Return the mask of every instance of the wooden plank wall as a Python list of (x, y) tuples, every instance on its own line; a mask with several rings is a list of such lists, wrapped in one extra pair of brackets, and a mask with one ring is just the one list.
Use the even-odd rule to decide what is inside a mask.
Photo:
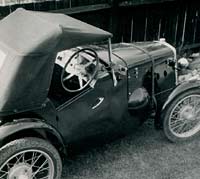
[[(113, 42), (129, 42), (149, 40), (157, 40), (160, 38), (166, 38), (166, 40), (178, 48), (188, 48), (198, 46), (200, 45), (200, 2), (193, 0), (188, 1), (176, 0), (172, 1), (168, 0), (169, 1), (162, 0), (162, 3), (146, 3), (135, 4), (127, 3), (122, 0), (63, 0), (61, 1), (48, 2), (20, 5), (20, 6), (27, 9), (60, 12), (65, 13), (84, 21), (104, 29), (110, 31), (114, 34)], [(19, 5), (17, 5), (10, 7), (1, 7), (0, 12), (2, 17), (15, 10)], [(145, 1), (137, 0), (137, 2), (147, 2)]]
[(43, 2), (37, 3), (39, 2), (35, 3), (23, 4), (18, 4), (10, 6), (0, 7), (0, 16), (5, 16), (12, 12), (16, 9), (20, 7), (22, 7), (26, 9), (40, 11), (50, 11), (54, 10), (71, 8), (83, 6), (94, 5), (101, 4), (110, 3), (111, 0), (50, 0), (52, 1), (45, 0)]
[(179, 0), (181, 1), (166, 2), (162, 3), (152, 4), (137, 6), (120, 6), (118, 13), (118, 21), (117, 19), (119, 30), (118, 35), (121, 36), (121, 40), (127, 42), (135, 41), (152, 40), (157, 40), (160, 38), (166, 38), (167, 41), (179, 48), (188, 48), (198, 46), (200, 45), (200, 5), (197, 1), (191, 0), (186, 2)]

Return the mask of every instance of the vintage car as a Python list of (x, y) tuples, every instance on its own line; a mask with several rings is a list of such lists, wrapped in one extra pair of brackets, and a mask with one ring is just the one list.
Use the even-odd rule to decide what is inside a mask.
[(198, 76), (191, 75), (186, 79), (187, 74), (182, 74), (180, 79), (179, 71), (187, 72), (188, 60), (183, 58), (178, 61), (175, 48), (163, 40), (150, 42), (111, 44), (112, 34), (100, 29), (65, 15), (49, 13), (28, 11), (23, 9), (18, 9), (0, 21), (0, 143), (0, 179), (6, 178), (11, 179), (59, 179), (61, 175), (63, 158), (67, 155), (69, 144), (95, 136), (110, 136), (116, 132), (123, 132), (127, 126), (141, 124), (150, 117), (155, 117), (155, 124), (163, 126), (166, 136), (173, 142), (183, 141), (194, 137), (200, 130), (199, 116), (200, 94)]

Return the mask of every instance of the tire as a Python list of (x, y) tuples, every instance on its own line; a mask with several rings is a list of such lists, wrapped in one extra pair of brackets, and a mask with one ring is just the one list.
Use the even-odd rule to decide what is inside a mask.
[(17, 139), (7, 144), (0, 149), (0, 178), (8, 178), (11, 179), (16, 178), (40, 179), (38, 178), (55, 179), (60, 179), (62, 170), (62, 164), (60, 156), (57, 150), (48, 142), (42, 139), (36, 138), (25, 138), (21, 139)]
[(168, 106), (164, 112), (163, 119), (163, 126), (164, 132), (166, 136), (170, 141), (175, 142), (180, 142), (190, 140), (194, 138), (195, 136), (199, 134), (200, 128), (200, 89), (191, 89), (189, 90), (184, 92), (175, 97)]

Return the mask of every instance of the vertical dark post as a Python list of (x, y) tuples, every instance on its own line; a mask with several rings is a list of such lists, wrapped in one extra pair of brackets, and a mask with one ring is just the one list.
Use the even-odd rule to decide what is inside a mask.
[(130, 42), (133, 42), (133, 18), (132, 16), (131, 23), (131, 31), (130, 38)]
[(55, 8), (57, 11), (57, 0), (55, 0)]
[(181, 43), (181, 47), (183, 47), (185, 40), (185, 33), (186, 27), (187, 17), (187, 13), (188, 9), (186, 7), (184, 19), (183, 29)]
[(158, 40), (160, 39), (161, 31), (162, 22), (162, 18), (160, 18), (158, 30), (158, 38), (157, 36)]
[(69, 8), (72, 8), (72, 4), (71, 0), (69, 0)]
[(148, 18), (146, 16), (145, 21), (145, 28), (144, 37), (144, 41), (148, 40), (147, 39), (147, 30), (148, 22)]
[(177, 14), (176, 23), (175, 28), (174, 41), (174, 45), (176, 45), (177, 37), (178, 28), (179, 20), (179, 14)]
[(195, 21), (194, 24), (195, 22), (194, 27), (193, 39), (193, 43), (195, 43), (196, 39), (197, 23), (199, 15), (199, 11), (197, 9), (196, 11), (195, 17)]
[[(121, 40), (123, 25), (121, 25), (122, 20), (123, 16), (123, 13), (119, 8), (117, 1), (111, 0), (107, 0), (107, 1), (109, 4), (111, 8), (108, 10), (106, 10), (108, 14), (105, 15), (111, 16), (109, 18), (108, 30), (113, 33), (113, 36), (112, 41), (117, 42), (121, 41)], [(102, 17), (105, 18), (107, 17)]]
[(37, 5), (38, 9), (36, 10), (40, 10), (41, 8), (41, 2), (38, 2)]
[(9, 5), (9, 13), (12, 13), (12, 7), (13, 6)]
[(35, 0), (33, 3), (33, 8), (35, 12), (36, 9)]

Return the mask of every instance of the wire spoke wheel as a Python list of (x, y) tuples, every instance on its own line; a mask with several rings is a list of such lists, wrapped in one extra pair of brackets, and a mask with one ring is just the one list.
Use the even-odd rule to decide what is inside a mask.
[(200, 130), (200, 95), (191, 95), (184, 98), (178, 103), (175, 106), (171, 112), (169, 122), (169, 124), (171, 132), (180, 137), (188, 137), (193, 135)]
[[(53, 179), (57, 178), (56, 179), (60, 178), (61, 171), (59, 171), (61, 168), (61, 161), (59, 156), (57, 152), (54, 147), (50, 144), (43, 140), (33, 138), (34, 142), (29, 139), (20, 139), (12, 142), (8, 144), (0, 151), (0, 155), (4, 155), (6, 159), (3, 162), (0, 158), (1, 165), (0, 166), (0, 179)], [(54, 177), (57, 175), (59, 177)]]
[(197, 92), (197, 90), (192, 90), (185, 92), (181, 95), (177, 97), (174, 98), (165, 113), (164, 120), (163, 125), (164, 123), (164, 131), (167, 137), (172, 141), (176, 142), (182, 140), (186, 140), (193, 137), (194, 136), (200, 131), (200, 93), (199, 88)]
[(0, 169), (0, 179), (6, 178), (15, 179), (27, 179), (36, 178), (53, 179), (54, 169), (53, 163), (51, 159), (47, 154), (42, 151), (36, 150), (27, 150), (16, 154), (17, 155), (12, 156), (4, 163)]

